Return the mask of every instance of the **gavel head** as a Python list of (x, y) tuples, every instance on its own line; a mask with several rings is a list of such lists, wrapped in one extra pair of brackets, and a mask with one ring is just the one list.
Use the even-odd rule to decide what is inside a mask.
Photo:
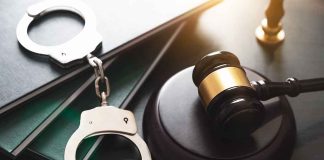
[(213, 127), (223, 135), (229, 138), (240, 138), (248, 136), (260, 126), (263, 120), (265, 112), (263, 104), (258, 99), (255, 90), (252, 88), (244, 70), (241, 66), (237, 57), (232, 53), (224, 51), (220, 51), (209, 54), (204, 57), (195, 65), (192, 76), (194, 84), (198, 87), (199, 95), (204, 105), (205, 109), (213, 124)]

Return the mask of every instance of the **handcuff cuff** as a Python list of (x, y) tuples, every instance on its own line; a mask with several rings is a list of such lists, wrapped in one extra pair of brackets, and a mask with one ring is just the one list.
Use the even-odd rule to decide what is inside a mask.
[[(76, 152), (79, 145), (83, 139), (95, 136), (107, 134), (120, 135), (132, 141), (138, 149), (143, 160), (151, 160), (151, 154), (145, 142), (137, 133), (137, 128), (134, 115), (132, 112), (107, 105), (107, 97), (109, 96), (110, 90), (108, 78), (104, 75), (104, 71), (101, 60), (91, 54), (102, 42), (102, 37), (96, 30), (96, 22), (95, 15), (89, 7), (80, 1), (74, 0), (65, 1), (61, 0), (53, 1), (44, 1), (30, 6), (25, 14), (18, 24), (16, 32), (19, 43), (25, 48), (37, 54), (47, 55), (62, 67), (68, 67), (86, 58), (89, 64), (93, 67), (96, 78), (95, 83), (96, 95), (101, 99), (101, 106), (88, 110), (83, 111), (81, 114), (80, 124), (77, 130), (71, 136), (66, 145), (64, 159), (67, 160), (74, 160), (76, 156)], [(30, 39), (27, 32), (28, 31), (28, 27), (32, 21), (52, 11), (61, 11), (63, 10), (73, 12), (80, 15), (85, 21), (85, 25), (82, 31), (77, 36), (63, 44), (55, 46), (44, 46), (37, 44)], [(105, 90), (101, 90), (100, 86), (104, 86)]]
[[(29, 7), (17, 26), (16, 32), (19, 43), (25, 48), (31, 51), (31, 52), (43, 55), (47, 55), (59, 65), (64, 68), (69, 67), (77, 63), (81, 63), (85, 56), (93, 52), (101, 44), (102, 40), (102, 36), (97, 32), (96, 27), (96, 19), (95, 15), (91, 9), (85, 4), (79, 1), (75, 0), (70, 0), (66, 1), (62, 0), (49, 0), (47, 1), (41, 2), (33, 5)], [(31, 23), (31, 22), (52, 11), (69, 11), (75, 13), (79, 15), (83, 18), (85, 22), (83, 30), (80, 33), (70, 40), (62, 44), (54, 46), (46, 46), (40, 45), (31, 40), (28, 34), (28, 27)]]

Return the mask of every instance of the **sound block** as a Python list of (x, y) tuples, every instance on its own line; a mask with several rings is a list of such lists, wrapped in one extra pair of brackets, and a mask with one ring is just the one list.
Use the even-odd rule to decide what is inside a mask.
[[(258, 129), (249, 137), (245, 139), (235, 140), (226, 139), (219, 135), (211, 127), (210, 122), (200, 101), (197, 88), (192, 81), (192, 76), (193, 66), (181, 71), (169, 79), (163, 86), (158, 93), (152, 96), (146, 108), (143, 121), (144, 137), (149, 147), (154, 159), (159, 160), (234, 160), (242, 159), (243, 160), (272, 160), (289, 159), (291, 155), (295, 141), (296, 133), (295, 119), (288, 101), (285, 97), (277, 97), (267, 101), (263, 102), (266, 110), (266, 116), (262, 126)], [(266, 79), (265, 77), (251, 70), (245, 68), (249, 80), (255, 80)]]

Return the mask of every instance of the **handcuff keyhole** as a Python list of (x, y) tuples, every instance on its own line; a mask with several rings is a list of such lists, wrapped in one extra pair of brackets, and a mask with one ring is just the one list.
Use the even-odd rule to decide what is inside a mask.
[(128, 118), (126, 117), (125, 116), (124, 121), (127, 125), (128, 121)]

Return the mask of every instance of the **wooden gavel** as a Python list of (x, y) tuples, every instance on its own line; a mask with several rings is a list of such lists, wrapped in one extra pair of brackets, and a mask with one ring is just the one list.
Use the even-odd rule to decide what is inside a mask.
[(255, 33), (258, 41), (264, 44), (273, 45), (277, 44), (283, 41), (285, 37), (285, 34), (282, 28), (282, 25), (281, 20), (284, 15), (283, 0), (270, 0), (270, 3), (268, 7), (265, 12), (266, 18), (262, 20), (261, 25), (257, 28)]

